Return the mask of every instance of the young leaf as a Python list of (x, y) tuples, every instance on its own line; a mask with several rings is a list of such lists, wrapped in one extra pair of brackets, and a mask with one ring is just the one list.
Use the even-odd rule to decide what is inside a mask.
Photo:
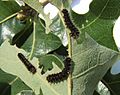
[(86, 33), (86, 37), (84, 41), (80, 44), (74, 43), (73, 48), (73, 61), (75, 64), (73, 74), (73, 95), (93, 95), (93, 93), (97, 85), (97, 84), (102, 78), (108, 70), (114, 63), (117, 60), (118, 54), (119, 53), (110, 49), (100, 45), (96, 42), (87, 34)]

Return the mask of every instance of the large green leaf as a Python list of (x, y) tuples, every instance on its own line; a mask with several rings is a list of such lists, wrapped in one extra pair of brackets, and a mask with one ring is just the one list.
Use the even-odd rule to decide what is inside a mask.
[(117, 52), (105, 47), (98, 44), (87, 34), (86, 35), (85, 39), (82, 44), (78, 44), (75, 42), (73, 46), (73, 61), (75, 64), (73, 74), (73, 95), (93, 95), (93, 93), (97, 85), (97, 84), (102, 78), (110, 67), (113, 65), (116, 60), (118, 56), (118, 52)]
[[(46, 81), (46, 76), (51, 73), (58, 72), (61, 70), (55, 65), (53, 66), (57, 68), (55, 68), (50, 72), (43, 75), (41, 75), (41, 72), (39, 68), (38, 67), (38, 60), (34, 58), (32, 58), (34, 59), (30, 62), (35, 64), (33, 64), (37, 69), (37, 73), (35, 74), (34, 75), (29, 72), (21, 61), (18, 59), (17, 54), (20, 52), (24, 54), (26, 53), (24, 51), (19, 49), (14, 46), (10, 46), (10, 44), (6, 41), (1, 45), (0, 50), (0, 67), (4, 72), (14, 75), (18, 77), (28, 86), (37, 94), (39, 94), (42, 90), (43, 95), (48, 95), (49, 92), (49, 95), (67, 95), (67, 82), (65, 81), (58, 84), (51, 84)], [(9, 63), (8, 61), (9, 59)], [(21, 85), (20, 83), (19, 85)], [(24, 88), (23, 89), (24, 91)]]
[(83, 15), (79, 15), (74, 13), (72, 13), (73, 20), (78, 27), (79, 27), (82, 32), (86, 32), (92, 37), (100, 44), (114, 50), (117, 50), (117, 48), (113, 39), (112, 32), (113, 30), (112, 29), (115, 21), (118, 17), (120, 14), (120, 0), (93, 0), (93, 1), (90, 6), (90, 9), (88, 13)]

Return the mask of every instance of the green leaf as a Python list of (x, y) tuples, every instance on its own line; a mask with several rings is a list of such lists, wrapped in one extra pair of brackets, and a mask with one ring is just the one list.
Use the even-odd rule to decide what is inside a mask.
[(65, 31), (65, 27), (64, 27), (62, 22), (59, 16), (57, 17), (56, 17), (50, 25), (50, 28), (52, 32), (53, 33), (58, 36), (59, 36), (59, 37), (64, 45), (65, 42), (66, 43), (65, 39), (67, 39), (67, 36), (65, 36), (66, 32)]
[[(51, 84), (46, 81), (46, 76), (48, 75), (47, 73), (43, 75), (40, 75), (41, 72), (39, 68), (38, 67), (38, 60), (35, 58), (34, 57), (32, 61), (29, 62), (34, 63), (33, 65), (36, 67), (37, 71), (36, 75), (35, 73), (34, 75), (29, 72), (24, 65), (19, 59), (17, 56), (17, 54), (21, 52), (21, 53), (25, 54), (25, 52), (23, 50), (19, 49), (14, 46), (10, 46), (10, 44), (6, 41), (1, 45), (0, 50), (0, 67), (4, 72), (14, 75), (18, 77), (28, 86), (36, 93), (34, 94), (39, 94), (42, 90), (43, 94), (44, 95), (48, 95), (49, 92), (49, 95), (67, 95), (67, 86), (66, 81), (62, 82), (58, 84), (54, 84), (54, 85)], [(57, 72), (61, 71), (60, 70), (57, 66), (56, 68), (53, 68), (55, 69), (50, 72), (53, 73), (52, 71)], [(8, 61), (9, 59), (9, 63)]]
[(98, 84), (96, 91), (101, 95), (111, 95), (109, 90), (108, 87), (105, 86), (103, 82), (102, 84), (101, 80)]
[(96, 90), (93, 95), (100, 95)]
[(20, 21), (15, 18), (13, 18), (1, 24), (0, 25), (0, 44), (2, 44), (4, 40), (8, 38), (9, 40), (10, 38), (10, 42), (12, 40), (13, 36), (17, 33), (21, 31), (26, 27), (27, 27), (27, 24), (29, 23), (24, 24), (20, 22)]
[[(10, 95), (11, 94), (10, 85), (7, 83), (0, 83), (0, 94), (3, 95)], [(6, 90), (6, 88), (7, 88), (7, 89)]]
[(51, 3), (59, 9), (61, 9), (63, 4), (62, 5), (62, 0), (51, 0), (51, 2), (49, 3)]
[(79, 15), (74, 13), (72, 13), (73, 20), (76, 25), (80, 28), (81, 32), (86, 32), (96, 41), (100, 44), (114, 50), (118, 51), (112, 35), (114, 33), (112, 33), (115, 20), (120, 16), (120, 0), (93, 0), (93, 1), (90, 6), (90, 9), (88, 13), (83, 15)]
[(43, 15), (46, 27), (45, 25), (45, 31), (47, 34), (51, 32), (51, 29), (49, 27), (53, 20), (52, 21), (49, 17), (49, 13), (47, 16), (43, 11), (43, 7), (41, 3), (40, 5), (40, 2), (37, 0), (22, 0), (29, 5), (31, 7), (37, 11), (38, 13)]
[[(0, 1), (0, 6), (1, 8), (0, 13), (1, 11), (1, 15), (0, 18), (1, 16), (0, 27), (0, 45), (3, 43), (6, 38), (10, 39), (10, 44), (11, 42), (11, 41), (14, 35), (20, 32), (26, 30), (24, 29), (29, 26), (27, 25), (31, 22), (27, 21), (25, 22), (27, 23), (24, 23), (21, 21), (17, 19), (16, 19), (17, 12), (20, 11), (21, 8), (19, 6), (16, 2), (12, 1)], [(14, 13), (15, 11), (16, 13)]]
[(59, 68), (63, 69), (64, 66), (63, 61), (62, 62), (59, 58), (52, 54), (48, 54), (48, 55), (43, 56), (39, 58), (39, 60), (40, 64), (39, 62), (41, 68), (41, 65), (43, 69), (42, 70), (43, 74), (44, 73), (48, 70), (50, 69), (50, 71), (53, 67), (52, 63), (56, 64)]
[(113, 76), (110, 72), (110, 69), (106, 74), (102, 80), (103, 83), (107, 86), (111, 93), (111, 95), (119, 95), (120, 93), (119, 87), (120, 85), (120, 74), (114, 75)]
[(30, 23), (25, 25), (27, 26), (22, 29), (21, 30), (20, 32), (16, 33), (14, 37), (13, 36), (12, 40), (11, 44), (13, 45), (17, 44), (15, 45), (20, 48), (25, 42), (32, 33), (33, 31), (33, 25), (30, 21)]
[(97, 84), (102, 78), (108, 70), (114, 63), (117, 60), (118, 54), (119, 53), (110, 49), (100, 45), (96, 42), (87, 34), (86, 35), (85, 40), (81, 43), (83, 44), (78, 44), (75, 42), (74, 41), (73, 48), (73, 61), (75, 64), (73, 74), (73, 95), (93, 95), (93, 93), (97, 85)]
[(40, 19), (36, 19), (38, 20), (34, 22), (34, 27), (33, 34), (30, 36), (22, 47), (24, 49), (28, 52), (31, 52), (32, 56), (35, 56), (40, 57), (38, 56), (43, 55), (58, 48), (59, 46), (60, 48), (61, 43), (60, 39), (58, 37), (51, 33), (47, 34), (44, 32), (44, 28), (42, 27)]
[(64, 8), (65, 8), (69, 9), (71, 5), (72, 1), (73, 0), (62, 0), (62, 1)]
[(22, 90), (24, 89), (28, 90), (27, 89), (29, 90), (30, 88), (27, 86), (17, 77), (6, 73), (1, 70), (0, 71), (0, 76), (3, 76), (1, 77), (0, 78), (0, 95), (15, 95)]
[(49, 14), (48, 15), (44, 15), (45, 23), (46, 25), (45, 30), (46, 34), (50, 33), (51, 31), (51, 29), (49, 27), (51, 24), (53, 20), (50, 19)]
[(35, 95), (33, 91), (29, 90), (24, 90), (19, 93), (16, 95)]
[(10, 1), (8, 2), (0, 0), (0, 22), (4, 19), (13, 14), (19, 11), (20, 9), (19, 5), (14, 1)]

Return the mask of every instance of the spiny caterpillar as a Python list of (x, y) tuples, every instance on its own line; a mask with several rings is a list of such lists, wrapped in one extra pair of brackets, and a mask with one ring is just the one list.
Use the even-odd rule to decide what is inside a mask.
[(79, 31), (75, 26), (71, 20), (68, 12), (67, 9), (64, 9), (62, 10), (64, 21), (68, 29), (71, 31), (70, 36), (74, 38), (75, 39), (77, 39), (79, 36)]
[(29, 71), (33, 74), (37, 73), (36, 72), (36, 69), (25, 57), (22, 53), (18, 53), (18, 57), (26, 67), (28, 70)]
[(61, 72), (54, 74), (48, 75), (46, 79), (47, 79), (48, 82), (53, 83), (57, 83), (63, 81), (67, 79), (71, 71), (71, 58), (67, 57), (64, 61), (64, 66), (65, 66), (63, 70)]

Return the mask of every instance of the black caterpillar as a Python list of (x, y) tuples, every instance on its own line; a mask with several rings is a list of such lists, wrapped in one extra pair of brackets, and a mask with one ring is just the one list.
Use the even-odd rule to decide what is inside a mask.
[(36, 73), (36, 69), (25, 57), (22, 53), (18, 53), (18, 57), (24, 64), (28, 70), (29, 71), (34, 74)]
[(68, 29), (70, 29), (71, 32), (70, 35), (72, 37), (75, 39), (77, 39), (79, 36), (79, 30), (76, 28), (71, 20), (68, 12), (67, 9), (64, 9), (62, 10), (64, 21)]
[(65, 66), (63, 70), (61, 72), (54, 74), (48, 75), (46, 79), (47, 79), (48, 82), (53, 83), (57, 83), (63, 81), (67, 79), (71, 71), (71, 58), (67, 57), (64, 61), (64, 66)]

